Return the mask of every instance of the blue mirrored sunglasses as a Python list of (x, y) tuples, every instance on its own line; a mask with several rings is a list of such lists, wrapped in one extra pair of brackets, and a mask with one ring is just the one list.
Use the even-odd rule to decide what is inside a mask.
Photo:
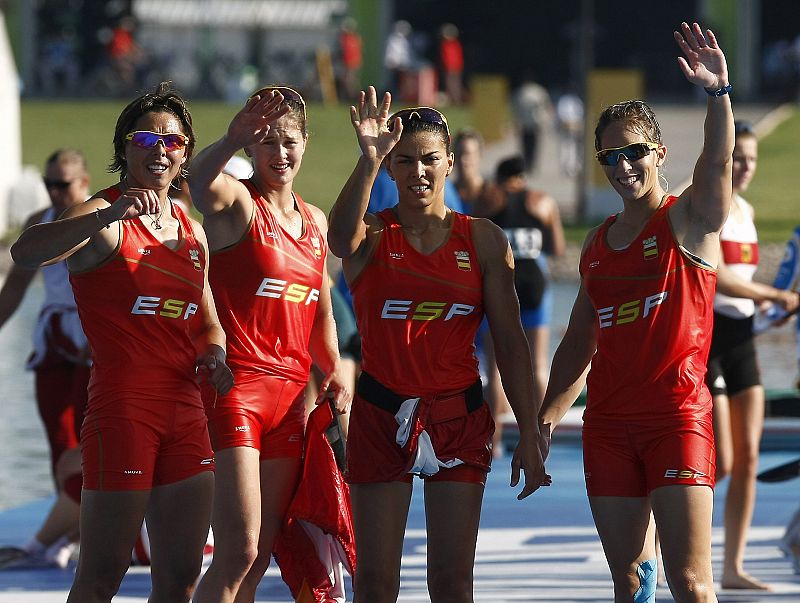
[(125, 136), (125, 140), (131, 142), (136, 146), (146, 149), (150, 149), (155, 147), (160, 141), (164, 146), (165, 150), (170, 151), (174, 151), (184, 147), (189, 143), (189, 138), (180, 133), (158, 133), (150, 131), (132, 131)]

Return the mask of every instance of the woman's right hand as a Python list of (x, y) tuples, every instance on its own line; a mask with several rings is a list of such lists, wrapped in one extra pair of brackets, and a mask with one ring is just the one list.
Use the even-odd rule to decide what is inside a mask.
[(359, 145), (364, 156), (373, 159), (382, 160), (391, 150), (399, 140), (402, 133), (402, 124), (399, 118), (395, 119), (389, 132), (389, 112), (391, 104), (391, 96), (390, 92), (385, 92), (380, 109), (377, 105), (377, 95), (376, 90), (373, 86), (369, 86), (368, 91), (360, 91), (358, 107), (351, 106), (350, 110), (352, 123), (357, 135)]
[(252, 97), (230, 122), (226, 136), (228, 140), (239, 148), (243, 148), (263, 142), (276, 121), (290, 110), (289, 105), (283, 104), (284, 96), (277, 91), (269, 91)]
[(109, 225), (118, 220), (129, 220), (140, 216), (149, 214), (156, 215), (161, 212), (161, 203), (157, 194), (153, 189), (139, 188), (127, 188), (116, 201), (107, 208), (102, 210), (102, 221)]

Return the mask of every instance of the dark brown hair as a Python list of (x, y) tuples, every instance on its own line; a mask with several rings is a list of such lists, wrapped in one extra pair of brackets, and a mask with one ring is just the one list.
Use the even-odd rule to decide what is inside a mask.
[(151, 112), (165, 112), (173, 115), (181, 122), (183, 132), (189, 139), (186, 149), (186, 161), (181, 169), (181, 176), (186, 177), (186, 167), (192, 155), (196, 140), (193, 129), (191, 115), (185, 102), (172, 87), (171, 82), (165, 81), (157, 85), (154, 92), (143, 94), (132, 101), (124, 108), (117, 121), (113, 138), (114, 154), (108, 169), (109, 173), (120, 172), (120, 180), (124, 179), (127, 173), (127, 166), (125, 155), (126, 135), (133, 130), (137, 121), (144, 115)]

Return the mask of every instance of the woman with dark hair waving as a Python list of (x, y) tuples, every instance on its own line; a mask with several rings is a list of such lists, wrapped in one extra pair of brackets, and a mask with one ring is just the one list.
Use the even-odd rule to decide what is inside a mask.
[[(497, 363), (520, 428), (520, 442), (513, 456), (511, 485), (516, 486), (524, 472), (524, 487), (518, 498), (525, 498), (546, 482), (537, 425), (530, 354), (521, 325), (513, 281), (513, 260), (504, 231), (487, 220), (471, 218), (448, 209), (444, 202), (444, 183), (454, 164), (447, 121), (439, 111), (426, 107), (401, 110), (389, 117), (391, 96), (386, 92), (380, 107), (373, 87), (361, 93), (358, 107), (351, 107), (351, 117), (362, 153), (330, 214), (329, 242), (332, 252), (342, 258), (345, 277), (353, 293), (355, 312), (362, 339), (363, 365), (351, 414), (347, 453), (358, 561), (354, 582), (355, 602), (383, 603), (397, 600), (403, 538), (415, 474), (424, 478), (428, 539), (428, 588), (432, 602), (471, 602), (474, 556), (484, 485), (491, 461), (492, 417), (482, 393), (473, 341), (485, 311), (492, 331), (504, 334), (495, 339)], [(370, 190), (382, 162), (397, 185), (399, 204), (375, 214), (366, 213)]]
[(653, 601), (656, 585), (653, 514), (658, 527), (667, 579), (676, 601), (715, 601), (710, 554), (714, 472), (714, 447), (711, 397), (703, 379), (710, 344), (720, 231), (730, 210), (733, 125), (726, 60), (712, 31), (684, 23), (673, 35), (684, 56), (677, 60), (687, 80), (708, 92), (703, 148), (695, 167), (692, 184), (678, 197), (668, 195), (659, 183), (659, 170), (667, 154), (655, 116), (643, 101), (628, 101), (605, 108), (595, 130), (596, 157), (610, 183), (621, 198), (623, 209), (587, 235), (580, 264), (582, 281), (566, 333), (556, 353), (540, 417), (545, 435), (553, 431), (578, 395), (586, 377), (588, 392), (583, 431), (584, 465), (590, 505), (614, 581), (615, 601)]
[(234, 381), (225, 361), (225, 336), (219, 323), (207, 278), (207, 245), (202, 228), (186, 216), (167, 194), (192, 154), (195, 139), (189, 112), (183, 100), (163, 82), (155, 91), (136, 98), (122, 112), (115, 127), (112, 171), (120, 172), (120, 182), (65, 212), (58, 220), (29, 227), (11, 249), (15, 262), (31, 267), (66, 258), (80, 319), (91, 346), (93, 362), (87, 410), (81, 433), (83, 465), (83, 491), (81, 503), (81, 554), (68, 602), (81, 603), (111, 601), (130, 563), (131, 552), (146, 515), (152, 554), (152, 602), (189, 601), (200, 570), (209, 525), (213, 487), (213, 457), (198, 382), (198, 375), (221, 393), (229, 390)]

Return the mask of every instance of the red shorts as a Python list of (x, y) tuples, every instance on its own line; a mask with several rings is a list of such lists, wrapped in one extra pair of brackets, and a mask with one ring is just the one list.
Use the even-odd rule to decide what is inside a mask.
[[(401, 481), (409, 482), (414, 478), (408, 471), (412, 461), (408, 451), (396, 444), (397, 421), (392, 413), (377, 406), (356, 395), (352, 403), (347, 443), (347, 480), (350, 484)], [(457, 418), (444, 417), (442, 421), (437, 420), (434, 400), (430, 414), (423, 423), (439, 458), (459, 458), (465, 462), (452, 468), (442, 468), (432, 476), (422, 475), (424, 479), (432, 481), (449, 481), (485, 484), (491, 461), (491, 441), (494, 430), (494, 423), (488, 406), (485, 402), (473, 412), (460, 412)]]
[(228, 448), (242, 446), (255, 448), (260, 451), (260, 459), (275, 458), (302, 458), (305, 421), (304, 383), (264, 374), (235, 374), (236, 383), (233, 389), (225, 395), (219, 395), (209, 386), (203, 387), (202, 394), (209, 421), (209, 430), (213, 447), (217, 451)]
[(697, 420), (676, 420), (668, 424), (662, 421), (651, 423), (626, 423), (618, 421), (603, 421), (593, 420), (583, 426), (583, 446), (585, 478), (588, 496), (611, 496), (644, 497), (658, 487), (670, 485), (705, 485), (713, 488), (715, 471), (715, 448), (711, 412)]
[(63, 361), (35, 369), (36, 398), (39, 412), (50, 444), (51, 464), (54, 472), (57, 461), (63, 452), (78, 446), (80, 429), (82, 424), (88, 395), (87, 390), (90, 374), (90, 367)]
[(101, 412), (88, 412), (81, 431), (83, 489), (113, 491), (141, 490), (177, 482), (214, 468), (213, 457), (207, 430), (207, 419), (201, 406), (157, 400), (133, 400), (127, 399), (116, 404), (104, 405)]

